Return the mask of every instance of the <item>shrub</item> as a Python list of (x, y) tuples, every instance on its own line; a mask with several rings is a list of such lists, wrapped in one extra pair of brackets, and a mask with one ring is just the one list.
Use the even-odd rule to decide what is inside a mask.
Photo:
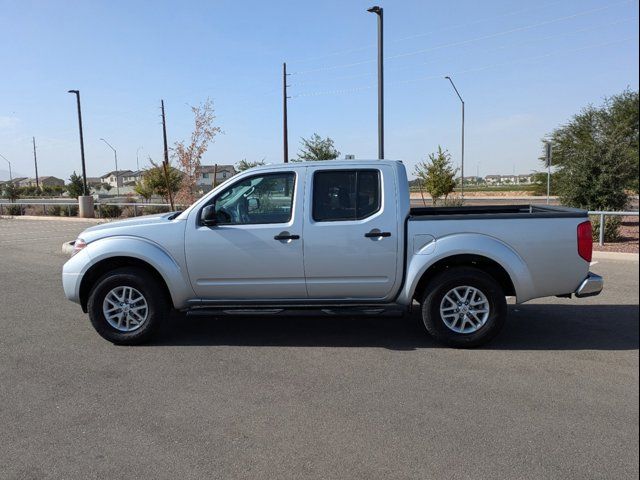
[(66, 207), (61, 205), (52, 205), (47, 207), (47, 215), (54, 216), (64, 216), (63, 210), (67, 208)]
[(462, 207), (464, 204), (464, 200), (460, 197), (445, 197), (443, 201), (441, 205), (441, 206), (448, 207)]
[(72, 205), (62, 206), (61, 204), (60, 209), (60, 215), (63, 216), (69, 216), (71, 217), (78, 216), (78, 212), (79, 208), (78, 206)]
[(108, 218), (115, 218), (119, 217), (122, 213), (121, 207), (114, 205), (102, 205), (99, 210), (101, 217)]
[(5, 215), (16, 216), (22, 215), (22, 207), (19, 205), (4, 205), (3, 208), (3, 212)]
[[(605, 216), (604, 238), (605, 242), (614, 242), (619, 241), (621, 237), (620, 232), (622, 221), (621, 217), (617, 216)], [(598, 242), (600, 233), (600, 216), (594, 216), (591, 218), (593, 230), (592, 228), (594, 242)]]
[(169, 204), (165, 207), (157, 206), (145, 206), (142, 212), (139, 213), (139, 215), (149, 215), (169, 212), (170, 208)]

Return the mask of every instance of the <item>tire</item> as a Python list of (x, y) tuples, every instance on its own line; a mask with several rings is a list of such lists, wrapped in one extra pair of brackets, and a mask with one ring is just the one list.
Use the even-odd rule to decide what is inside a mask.
[[(110, 342), (120, 345), (137, 345), (145, 342), (155, 333), (169, 309), (164, 290), (157, 280), (145, 270), (137, 268), (119, 268), (107, 273), (98, 280), (90, 293), (87, 306), (90, 320), (97, 333)], [(116, 302), (118, 298), (123, 299), (123, 303)], [(105, 313), (111, 311), (109, 319)], [(119, 306), (128, 303), (128, 307)]]
[[(507, 310), (505, 294), (499, 283), (490, 275), (479, 269), (471, 267), (456, 267), (447, 270), (434, 277), (426, 287), (421, 307), (422, 323), (427, 332), (440, 343), (457, 348), (468, 348), (475, 347), (488, 343), (500, 332), (506, 320)], [(466, 298), (468, 305), (460, 297)], [(454, 305), (451, 299), (457, 300)]]

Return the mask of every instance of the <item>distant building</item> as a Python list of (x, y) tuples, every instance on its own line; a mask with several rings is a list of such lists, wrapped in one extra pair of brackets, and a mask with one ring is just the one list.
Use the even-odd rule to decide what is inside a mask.
[(88, 187), (89, 186), (94, 187), (98, 187), (103, 183), (101, 178), (99, 177), (87, 177), (86, 179)]
[(484, 182), (483, 178), (482, 177), (474, 176), (466, 176), (468, 177), (464, 177), (464, 180), (465, 184), (472, 185), (477, 185)]
[[(53, 176), (40, 176), (38, 179), (40, 187), (53, 187), (57, 186), (60, 187), (64, 187), (65, 183), (64, 180)], [(35, 178), (29, 178), (29, 185), (27, 186), (35, 187), (37, 183)]]
[(104, 175), (99, 178), (100, 183), (105, 183), (111, 185), (111, 187), (121, 187), (127, 185), (133, 185), (137, 182), (141, 175), (141, 171), (122, 170), (118, 171), (112, 171)]
[(10, 182), (17, 186), (20, 186), (20, 182), (27, 180), (27, 177), (15, 177), (10, 181), (8, 180), (2, 183), (10, 183)]
[(534, 178), (533, 174), (523, 174), (519, 175), (487, 175), (484, 180), (489, 185), (528, 185), (534, 183)]
[(489, 185), (497, 185), (501, 184), (501, 175), (488, 175), (486, 176), (485, 177), (485, 182)]
[(521, 175), (518, 175), (518, 183), (521, 184), (528, 185), (534, 183), (534, 175), (532, 174), (525, 174)]
[(216, 180), (216, 185), (218, 185), (237, 173), (233, 165), (202, 165), (200, 169), (200, 173), (196, 181), (197, 186), (206, 192), (210, 190), (213, 186), (213, 176), (215, 170)]

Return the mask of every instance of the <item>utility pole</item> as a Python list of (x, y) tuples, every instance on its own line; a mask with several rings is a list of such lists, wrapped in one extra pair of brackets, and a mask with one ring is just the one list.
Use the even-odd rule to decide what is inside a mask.
[(72, 93), (76, 95), (77, 101), (77, 106), (79, 126), (80, 141), (81, 153), (82, 166), (83, 186), (83, 195), (87, 197), (88, 193), (86, 175), (85, 158), (83, 136), (83, 131), (81, 111), (80, 94), (79, 90), (69, 90), (68, 93)]
[(164, 101), (161, 99), (161, 110), (162, 120), (163, 134), (164, 154), (163, 167), (166, 185), (171, 208), (172, 211), (175, 210), (173, 196), (170, 186), (168, 170), (169, 166), (168, 147), (166, 129), (166, 121), (164, 105)]
[(379, 159), (384, 159), (384, 106), (383, 57), (383, 7), (375, 6), (368, 9), (367, 11), (376, 14), (378, 18), (377, 25), (378, 23), (378, 155)]
[(465, 103), (457, 89), (455, 85), (450, 76), (446, 76), (445, 79), (448, 79), (458, 97), (461, 102), (462, 108), (462, 122), (461, 145), (461, 197), (464, 201), (464, 158), (465, 118)]
[(548, 172), (547, 179), (547, 204), (551, 203), (550, 202), (550, 185), (551, 175), (552, 153), (552, 142), (545, 142), (545, 161), (547, 165)]
[(38, 171), (36, 148), (35, 137), (32, 137), (33, 143), (33, 150), (35, 167), (35, 171), (36, 187), (38, 191), (40, 189)]
[(288, 163), (288, 122), (287, 107), (288, 101), (287, 88), (287, 76), (286, 61), (283, 65), (283, 149), (284, 163)]

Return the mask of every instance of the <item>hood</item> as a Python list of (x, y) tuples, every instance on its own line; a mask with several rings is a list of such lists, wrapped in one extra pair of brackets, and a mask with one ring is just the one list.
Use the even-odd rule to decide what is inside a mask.
[(91, 242), (100, 238), (116, 235), (130, 234), (139, 230), (138, 227), (148, 226), (160, 224), (171, 224), (170, 219), (175, 212), (166, 213), (142, 216), (128, 219), (109, 222), (93, 226), (83, 231), (79, 236), (87, 242)]

